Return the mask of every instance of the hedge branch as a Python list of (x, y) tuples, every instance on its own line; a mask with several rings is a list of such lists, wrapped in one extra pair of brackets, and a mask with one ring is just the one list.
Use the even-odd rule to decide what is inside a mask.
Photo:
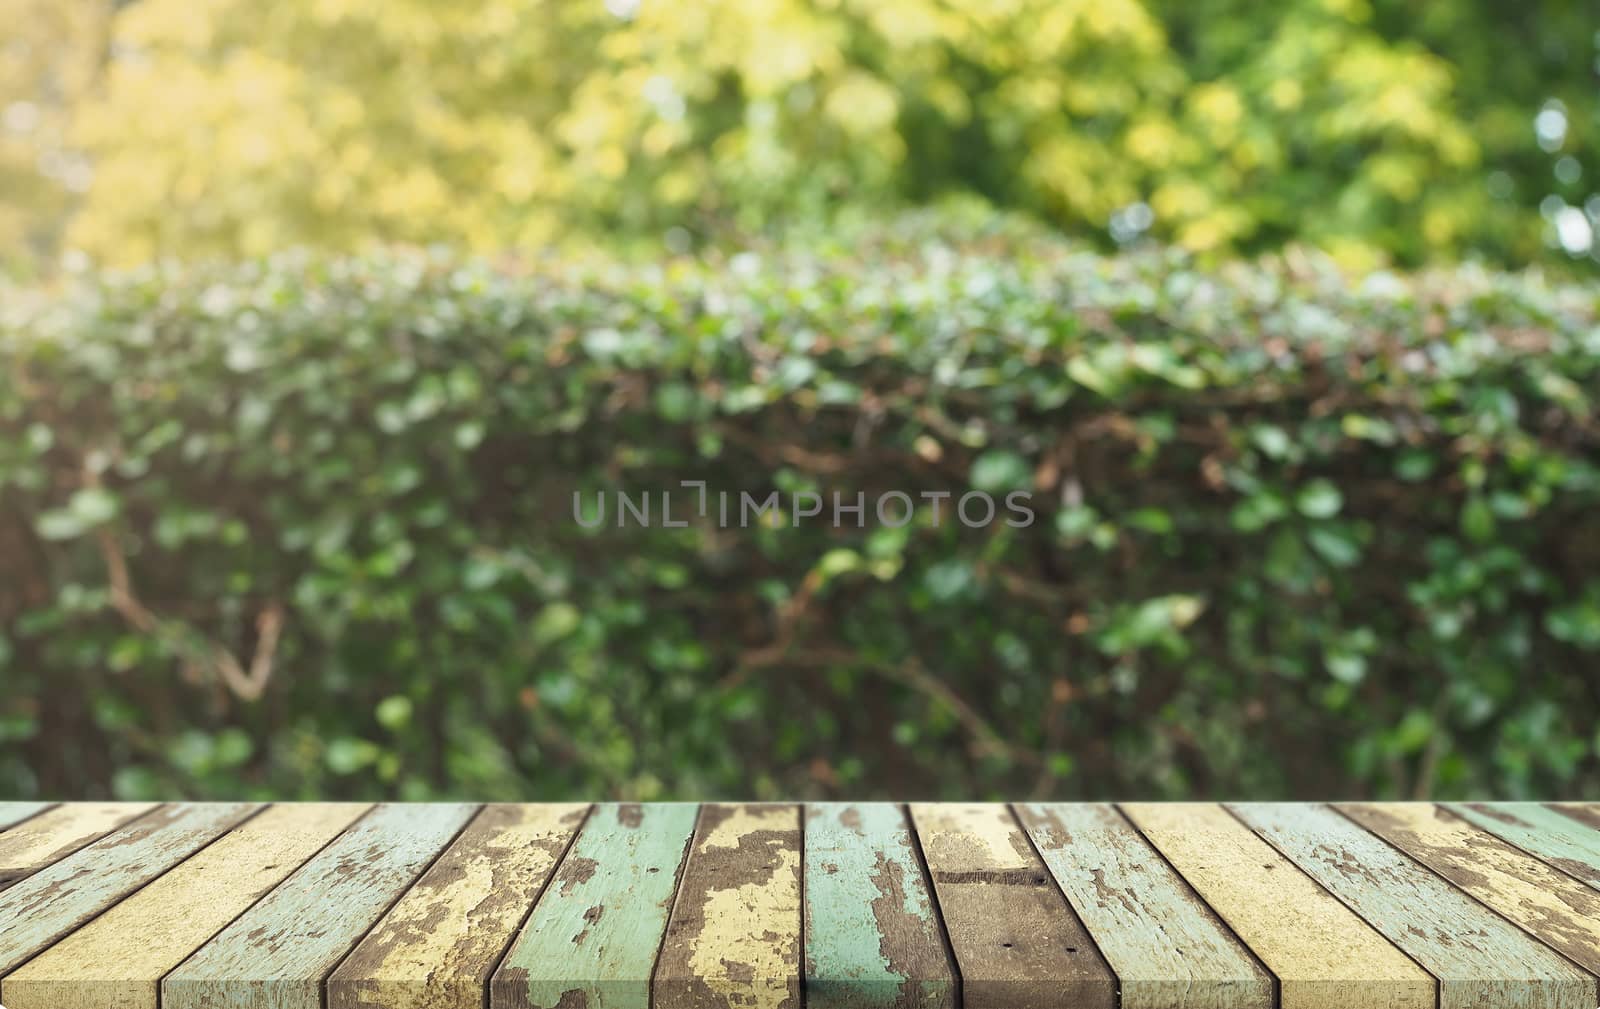
[[(230, 650), (179, 621), (163, 619), (142, 602), (134, 587), (127, 560), (110, 529), (103, 526), (96, 530), (96, 540), (107, 575), (111, 606), (133, 629), (162, 638), (181, 657), (186, 671), (221, 683), (240, 700), (250, 703), (262, 697), (272, 677), (285, 619), (282, 603), (270, 601), (256, 619), (257, 641), (247, 670)], [(89, 489), (99, 489), (102, 485), (97, 471), (86, 462), (82, 469), (82, 484)]]
[(126, 559), (109, 530), (102, 527), (97, 533), (97, 540), (108, 577), (111, 605), (134, 629), (161, 637), (181, 656), (187, 669), (221, 682), (240, 700), (248, 702), (259, 700), (272, 677), (286, 614), (281, 603), (269, 602), (256, 619), (257, 641), (248, 669), (228, 649), (180, 623), (161, 618), (140, 600), (133, 587)]

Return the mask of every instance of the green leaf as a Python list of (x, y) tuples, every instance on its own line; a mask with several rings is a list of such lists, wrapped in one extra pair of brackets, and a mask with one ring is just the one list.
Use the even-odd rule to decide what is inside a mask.
[(413, 703), (408, 697), (401, 695), (392, 695), (379, 702), (375, 710), (375, 717), (379, 724), (391, 731), (401, 731), (410, 724), (413, 713)]
[(1318, 479), (1310, 482), (1301, 489), (1296, 498), (1296, 506), (1302, 515), (1314, 519), (1327, 519), (1336, 516), (1343, 507), (1343, 496), (1335, 484), (1325, 479)]
[(1032, 487), (1032, 470), (1025, 458), (1017, 453), (997, 450), (984, 453), (975, 459), (971, 469), (970, 482), (975, 489), (991, 493), (1000, 493), (1017, 489), (1026, 489)]

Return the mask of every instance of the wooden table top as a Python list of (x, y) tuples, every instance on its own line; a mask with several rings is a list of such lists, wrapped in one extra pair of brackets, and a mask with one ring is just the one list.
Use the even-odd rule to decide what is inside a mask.
[(1597, 1009), (1600, 968), (1600, 804), (1127, 804), (485, 805), (0, 803), (0, 999), (8, 1009), (247, 1009), (617, 1009), (873, 1007), (1382, 1009), (1520, 1008)]

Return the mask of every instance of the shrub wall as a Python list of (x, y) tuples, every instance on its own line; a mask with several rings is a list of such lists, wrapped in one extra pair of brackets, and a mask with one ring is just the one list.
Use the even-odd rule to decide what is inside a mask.
[[(1163, 252), (1102, 259), (1037, 236), (999, 233), (945, 241), (917, 231), (819, 251), (772, 250), (698, 262), (566, 269), (460, 261), (404, 252), (341, 260), (302, 257), (95, 278), (67, 294), (7, 294), (0, 356), (0, 796), (536, 797), (1600, 795), (1600, 338), (1594, 291), (1478, 272), (1348, 282), (1312, 258), (1283, 258), (1206, 274)], [(733, 493), (868, 497), (864, 525), (821, 517), (734, 529), (696, 518), (683, 528), (575, 522), (572, 496), (675, 490), (679, 512), (695, 498), (684, 479)], [(968, 527), (936, 493), (1031, 493), (1032, 524)], [(909, 526), (880, 523), (870, 503), (896, 490), (920, 505)]]

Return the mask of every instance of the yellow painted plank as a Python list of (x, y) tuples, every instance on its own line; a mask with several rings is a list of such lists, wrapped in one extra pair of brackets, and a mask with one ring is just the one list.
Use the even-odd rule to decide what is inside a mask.
[(0, 835), (0, 888), (25, 877), (76, 851), (156, 807), (151, 803), (113, 803), (74, 803), (64, 804), (23, 822)]
[(1336, 808), (1594, 974), (1600, 974), (1600, 893), (1448, 811), (1427, 803), (1342, 804)]
[(1430, 975), (1218, 804), (1122, 804), (1121, 809), (1197, 893), (1280, 980), (1281, 1009), (1431, 1009), (1435, 1004), (1435, 983)]
[(797, 1009), (799, 1002), (801, 903), (801, 819), (798, 805), (703, 805), (655, 973), (653, 1005), (660, 1009)]
[(170, 804), (150, 812), (115, 832), (48, 866), (0, 894), (0, 974), (9, 973), (182, 862), (232, 828), (261, 811), (259, 805), (239, 803)]
[(1594, 1009), (1600, 1000), (1595, 978), (1381, 838), (1330, 807), (1310, 804), (1240, 803), (1227, 807), (1261, 836), (1434, 975), (1440, 984), (1439, 1009)]
[(369, 807), (358, 804), (295, 804), (272, 807), (226, 834), (7, 977), (0, 987), (0, 998), (9, 1009), (157, 1009), (159, 980), (361, 816)]
[(590, 809), (585, 805), (536, 805), (498, 804), (488, 805), (336, 971), (328, 982), (329, 1009), (384, 1009), (401, 1005), (411, 1009), (482, 1009), (488, 980)]

